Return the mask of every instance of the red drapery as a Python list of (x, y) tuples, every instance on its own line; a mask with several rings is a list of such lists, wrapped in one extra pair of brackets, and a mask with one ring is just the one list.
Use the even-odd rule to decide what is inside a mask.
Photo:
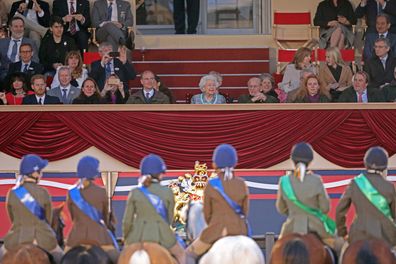
[(59, 160), (73, 156), (93, 146), (122, 162), (131, 166), (138, 167), (141, 158), (148, 153), (156, 153), (162, 156), (170, 169), (181, 169), (189, 167), (196, 160), (210, 163), (213, 150), (219, 143), (231, 143), (238, 149), (239, 159), (238, 168), (266, 168), (288, 159), (292, 145), (303, 140), (310, 142), (318, 153), (333, 163), (345, 167), (361, 167), (364, 153), (372, 145), (382, 145), (393, 155), (396, 151), (396, 110), (281, 110), (259, 111), (242, 110), (240, 111), (200, 111), (178, 112), (167, 111), (153, 112), (148, 111), (76, 112), (0, 112), (0, 151), (18, 158), (27, 153), (36, 153), (50, 160)]

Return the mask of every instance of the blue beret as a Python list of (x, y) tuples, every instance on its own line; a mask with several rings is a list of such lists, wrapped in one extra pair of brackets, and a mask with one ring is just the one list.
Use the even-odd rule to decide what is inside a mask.
[(237, 164), (238, 158), (237, 153), (235, 149), (232, 145), (226, 144), (222, 144), (218, 146), (217, 146), (213, 154), (212, 160), (216, 165), (218, 168), (233, 167)]

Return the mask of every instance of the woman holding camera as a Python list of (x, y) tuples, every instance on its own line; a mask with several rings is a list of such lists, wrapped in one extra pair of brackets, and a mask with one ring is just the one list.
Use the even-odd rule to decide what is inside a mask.
[(102, 91), (101, 90), (101, 95), (107, 103), (112, 104), (125, 104), (129, 97), (129, 93), (125, 92), (123, 81), (122, 83), (116, 74), (111, 74), (107, 80), (106, 79), (105, 85)]

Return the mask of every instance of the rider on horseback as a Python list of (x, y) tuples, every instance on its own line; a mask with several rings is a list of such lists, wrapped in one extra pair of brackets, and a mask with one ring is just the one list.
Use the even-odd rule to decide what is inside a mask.
[(142, 242), (152, 242), (157, 243), (168, 249), (171, 254), (175, 256), (179, 263), (185, 263), (185, 252), (171, 229), (170, 224), (173, 220), (174, 208), (175, 203), (173, 193), (171, 189), (165, 186), (161, 186), (160, 183), (163, 174), (166, 170), (166, 166), (162, 158), (154, 154), (150, 154), (142, 159), (140, 166), (141, 174), (139, 181), (139, 187), (132, 189), (128, 197), (125, 213), (123, 219), (123, 234), (126, 245)]
[(2, 254), (9, 250), (16, 248), (19, 244), (30, 243), (35, 244), (51, 253), (58, 262), (64, 253), (58, 245), (54, 232), (50, 226), (52, 215), (51, 197), (46, 189), (38, 185), (38, 183), (42, 176), (42, 170), (48, 165), (48, 161), (36, 155), (30, 154), (23, 157), (20, 164), (20, 173), (15, 186), (8, 193), (6, 203), (8, 214), (11, 220), (12, 224), (11, 230), (7, 234), (4, 239), (4, 244), (0, 251), (0, 261)]
[(320, 175), (315, 174), (311, 171), (307, 171), (308, 166), (313, 159), (313, 153), (312, 148), (308, 143), (302, 142), (295, 145), (292, 149), (291, 154), (291, 158), (295, 165), (295, 169), (291, 175), (285, 175), (280, 178), (276, 204), (277, 210), (282, 214), (286, 214), (288, 217), (281, 230), (280, 238), (286, 234), (295, 233), (306, 234), (312, 232), (316, 233), (325, 243), (333, 247), (334, 243), (335, 223), (326, 215), (330, 208), (330, 200), (322, 182)]
[[(351, 243), (359, 240), (372, 239), (381, 239), (387, 242), (391, 246), (396, 246), (396, 240), (395, 212), (396, 208), (396, 193), (394, 185), (390, 182), (386, 180), (388, 160), (388, 154), (385, 149), (378, 147), (372, 147), (365, 153), (364, 162), (367, 172), (362, 173), (354, 178), (347, 187), (338, 204), (336, 210), (336, 219), (338, 234), (343, 237)], [(348, 211), (351, 204), (355, 206), (355, 217), (349, 231), (349, 236), (345, 225), (346, 219), (345, 215)]]
[(80, 179), (77, 185), (68, 192), (67, 197), (67, 203), (73, 223), (72, 229), (67, 239), (65, 251), (82, 244), (94, 244), (102, 247), (113, 261), (117, 260), (119, 254), (118, 245), (113, 235), (109, 229), (111, 225), (108, 209), (108, 201), (105, 189), (101, 186), (99, 186), (93, 181), (100, 175), (99, 166), (99, 160), (90, 156), (85, 156), (79, 160), (77, 167), (77, 175)]
[(249, 192), (244, 180), (233, 175), (233, 170), (237, 162), (237, 152), (233, 146), (226, 144), (222, 144), (215, 149), (212, 160), (214, 169), (218, 176), (217, 178), (210, 180), (204, 191), (204, 216), (208, 226), (203, 230), (201, 234), (187, 249), (187, 254), (193, 259), (203, 254), (219, 239), (226, 236), (243, 235), (248, 235), (248, 228), (246, 217), (248, 213), (249, 203)]

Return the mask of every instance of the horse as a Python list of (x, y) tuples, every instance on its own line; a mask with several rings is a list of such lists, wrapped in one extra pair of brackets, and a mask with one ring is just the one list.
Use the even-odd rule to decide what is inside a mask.
[(348, 246), (342, 258), (342, 263), (350, 264), (356, 263), (385, 264), (396, 264), (396, 258), (389, 245), (384, 241), (377, 239), (371, 239), (369, 240), (362, 240), (354, 242)]
[[(199, 262), (201, 264), (223, 263), (234, 264), (240, 263), (259, 264), (264, 264), (265, 262), (263, 254), (261, 250), (255, 241), (247, 236), (238, 235), (236, 236), (228, 236), (221, 238), (215, 242), (212, 246), (201, 258)], [(198, 237), (202, 231), (207, 226), (203, 214), (203, 206), (201, 202), (193, 202), (195, 203), (190, 203), (186, 219), (186, 232), (188, 235), (190, 240), (192, 241)]]
[(171, 255), (167, 249), (156, 243), (150, 242), (141, 242), (139, 243), (134, 243), (125, 247), (124, 248), (121, 253), (118, 260), (118, 264), (177, 264), (177, 262)]
[(55, 264), (54, 258), (48, 252), (41, 248), (36, 245), (30, 244), (22, 244), (6, 252), (1, 261), (2, 264), (16, 264), (20, 263), (41, 264)]
[[(270, 264), (281, 264), (285, 263), (285, 259), (292, 257), (288, 254), (293, 254), (293, 258), (302, 258), (304, 254), (304, 250), (308, 256), (306, 259), (309, 259), (308, 263), (313, 264), (332, 264), (336, 263), (336, 258), (330, 248), (324, 245), (320, 238), (314, 233), (309, 233), (304, 235), (296, 233), (292, 233), (284, 236), (277, 241), (274, 246), (272, 250), (270, 260)], [(299, 263), (297, 262), (289, 262), (292, 263)], [(295, 250), (292, 250), (294, 246)]]

